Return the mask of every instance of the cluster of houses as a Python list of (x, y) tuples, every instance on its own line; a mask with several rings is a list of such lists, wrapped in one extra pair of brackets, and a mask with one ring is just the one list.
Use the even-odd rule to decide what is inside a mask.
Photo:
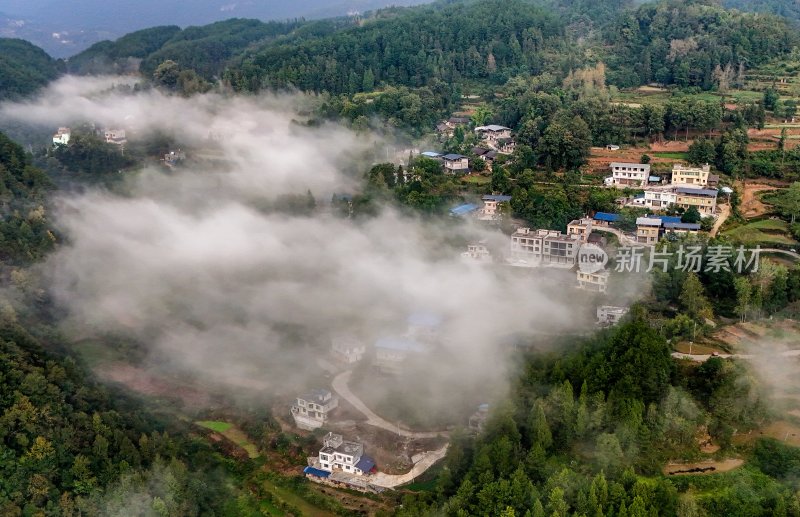
[(610, 164), (613, 175), (605, 179), (605, 185), (621, 188), (627, 187), (644, 189), (644, 193), (634, 198), (630, 205), (644, 207), (654, 210), (662, 210), (671, 205), (685, 209), (695, 207), (702, 216), (712, 216), (716, 214), (717, 194), (716, 186), (719, 182), (719, 176), (711, 174), (709, 164), (699, 167), (692, 167), (680, 165), (675, 165), (672, 170), (672, 175), (669, 183), (665, 184), (660, 176), (651, 176), (649, 164), (620, 163), (615, 162)]
[[(105, 142), (116, 145), (123, 146), (127, 143), (126, 131), (123, 129), (105, 129), (101, 132)], [(68, 127), (59, 127), (57, 131), (53, 136), (52, 141), (54, 146), (63, 145), (68, 145), (71, 139), (71, 129)]]
[[(515, 142), (512, 136), (510, 128), (494, 124), (483, 126), (478, 126), (474, 130), (480, 141), (480, 145), (474, 147), (470, 150), (477, 158), (485, 162), (490, 169), (498, 154), (512, 154), (515, 149)], [(420, 153), (426, 157), (433, 159), (440, 160), (446, 173), (451, 174), (465, 174), (471, 171), (468, 157), (458, 154), (443, 154), (431, 151)], [(456, 127), (467, 127), (470, 121), (467, 117), (452, 117), (436, 126), (440, 134), (451, 137)]]

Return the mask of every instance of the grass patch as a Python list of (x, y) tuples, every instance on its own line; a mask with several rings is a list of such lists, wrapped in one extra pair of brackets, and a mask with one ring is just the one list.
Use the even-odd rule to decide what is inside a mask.
[(219, 433), (223, 433), (229, 430), (234, 425), (228, 422), (216, 421), (199, 421), (195, 423), (200, 426), (211, 430)]
[(478, 185), (483, 185), (491, 183), (491, 178), (487, 176), (479, 175), (469, 175), (460, 179), (464, 183)]
[(220, 434), (246, 451), (250, 459), (254, 459), (260, 456), (257, 446), (250, 441), (246, 434), (237, 427), (230, 423), (221, 421), (197, 421), (196, 424), (207, 429), (209, 429)]
[(276, 484), (270, 480), (264, 479), (263, 484), (264, 488), (279, 500), (295, 508), (300, 511), (300, 515), (312, 517), (331, 517), (336, 514), (313, 505), (288, 488)]
[(756, 221), (730, 229), (724, 232), (724, 235), (736, 242), (746, 245), (760, 245), (764, 246), (777, 245), (793, 245), (798, 243), (788, 235), (790, 235), (788, 223), (782, 220), (764, 219), (765, 220)]
[(651, 154), (655, 157), (667, 159), (686, 160), (688, 153), (684, 152), (655, 152)]

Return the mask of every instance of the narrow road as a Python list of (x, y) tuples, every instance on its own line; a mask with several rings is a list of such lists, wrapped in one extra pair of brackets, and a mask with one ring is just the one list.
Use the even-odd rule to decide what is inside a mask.
[(350, 369), (341, 373), (334, 378), (332, 382), (332, 387), (337, 394), (353, 406), (360, 412), (367, 417), (367, 424), (384, 429), (400, 436), (419, 439), (432, 438), (440, 436), (447, 436), (448, 433), (444, 431), (438, 432), (416, 432), (403, 429), (397, 425), (393, 424), (377, 415), (362, 402), (350, 389), (348, 385), (352, 372)]
[(592, 228), (592, 231), (603, 232), (611, 233), (617, 237), (619, 241), (622, 246), (633, 247), (641, 244), (637, 243), (636, 240), (630, 237), (626, 234), (620, 230), (615, 228), (603, 226), (603, 227)]
[(370, 483), (379, 486), (387, 488), (393, 488), (411, 482), (427, 470), (438, 461), (445, 457), (449, 444), (446, 444), (439, 449), (434, 451), (427, 451), (421, 454), (422, 457), (417, 461), (409, 472), (399, 475), (391, 475), (380, 472), (373, 475), (370, 479)]
[(718, 215), (714, 225), (710, 233), (711, 238), (715, 237), (722, 226), (727, 219), (730, 215), (730, 206), (727, 204), (723, 204), (719, 206)]
[[(671, 357), (678, 359), (683, 359), (701, 363), (706, 361), (713, 356), (712, 355), (706, 354), (689, 354), (677, 352), (673, 352)], [(712, 357), (718, 357), (724, 359), (734, 358), (737, 359), (752, 359), (756, 357), (756, 354), (720, 354)], [(778, 357), (800, 357), (800, 350), (790, 350), (777, 354), (773, 354)]]
[(761, 248), (759, 253), (777, 253), (787, 255), (797, 260), (800, 260), (800, 253), (794, 252), (787, 250), (780, 249), (774, 248)]

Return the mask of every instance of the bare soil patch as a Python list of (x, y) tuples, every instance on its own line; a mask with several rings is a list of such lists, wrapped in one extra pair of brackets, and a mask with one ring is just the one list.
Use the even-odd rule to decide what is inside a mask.
[(727, 472), (739, 467), (744, 464), (744, 460), (739, 458), (731, 458), (719, 461), (708, 460), (692, 463), (670, 463), (665, 466), (663, 470), (665, 475), (688, 475), (711, 474), (723, 472)]

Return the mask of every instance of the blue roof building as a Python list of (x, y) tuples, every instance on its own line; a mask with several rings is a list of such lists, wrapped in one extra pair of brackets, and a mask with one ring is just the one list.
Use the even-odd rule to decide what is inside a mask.
[(309, 466), (308, 466), (303, 469), (303, 473), (306, 475), (309, 475), (321, 478), (328, 478), (331, 473), (324, 470), (319, 469)]
[(681, 217), (675, 216), (660, 216), (652, 214), (651, 214), (646, 216), (646, 217), (654, 219), (659, 219), (664, 223), (680, 223), (681, 221)]
[(621, 216), (618, 214), (609, 213), (601, 212), (597, 212), (594, 216), (594, 220), (599, 221), (611, 223), (611, 222), (615, 222), (619, 220)]
[(469, 203), (467, 204), (463, 204), (453, 208), (449, 210), (450, 215), (456, 217), (462, 217), (467, 215), (479, 209), (478, 205)]
[(364, 473), (368, 473), (374, 468), (376, 464), (374, 460), (370, 457), (362, 454), (361, 458), (356, 465), (356, 468), (360, 470)]
[(512, 196), (500, 195), (484, 195), (482, 198), (483, 201), (494, 201), (499, 203), (500, 202), (510, 202), (512, 198)]

